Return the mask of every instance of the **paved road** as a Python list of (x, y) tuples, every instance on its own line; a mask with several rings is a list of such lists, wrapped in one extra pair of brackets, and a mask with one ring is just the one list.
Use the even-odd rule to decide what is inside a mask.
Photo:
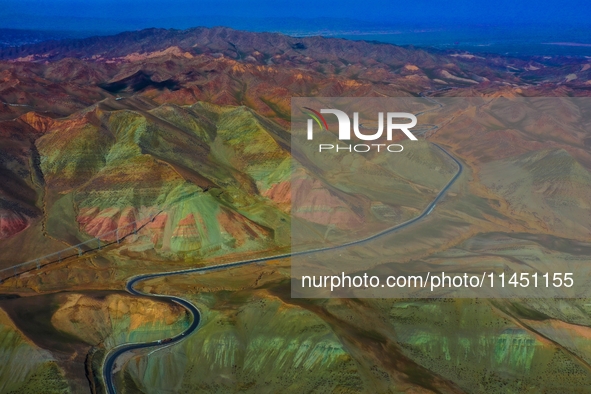
[(143, 343), (126, 344), (111, 350), (108, 354), (103, 365), (103, 377), (109, 394), (116, 394), (116, 389), (114, 385), (112, 372), (117, 358), (124, 353), (131, 350), (172, 344), (182, 340), (197, 330), (201, 317), (200, 313), (196, 306), (184, 299), (172, 296), (142, 293), (134, 288), (136, 283), (150, 279), (190, 273), (203, 272), (219, 270), (296, 256), (336, 250), (365, 243), (407, 227), (418, 222), (428, 216), (461, 175), (463, 170), (463, 165), (441, 146), (434, 144), (437, 148), (454, 161), (458, 168), (457, 172), (419, 216), (384, 230), (365, 238), (345, 243), (340, 245), (270, 256), (211, 266), (175, 271), (141, 275), (130, 278), (126, 285), (126, 289), (130, 294), (154, 297), (170, 300), (184, 307), (192, 315), (192, 322), (186, 330), (175, 336), (167, 339), (165, 343), (161, 341), (155, 341)]

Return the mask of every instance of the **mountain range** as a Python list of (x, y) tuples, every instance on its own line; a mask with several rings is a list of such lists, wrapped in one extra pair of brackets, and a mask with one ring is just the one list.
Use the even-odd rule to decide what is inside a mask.
[[(425, 222), (353, 251), (377, 267), (386, 262), (439, 269), (452, 259), (474, 271), (569, 260), (584, 269), (591, 228), (591, 167), (589, 114), (584, 101), (591, 93), (591, 61), (575, 57), (517, 57), (401, 47), (383, 43), (238, 31), (222, 27), (181, 30), (149, 29), (102, 37), (50, 41), (0, 49), (0, 269), (97, 237), (109, 245), (102, 250), (7, 279), (0, 284), (0, 351), (9, 366), (0, 370), (0, 392), (102, 392), (101, 363), (106, 352), (119, 344), (170, 337), (189, 324), (184, 310), (160, 299), (137, 297), (121, 292), (128, 277), (142, 273), (166, 271), (289, 252), (293, 225), (303, 229), (300, 247), (346, 242), (418, 216), (458, 169), (434, 144), (444, 147), (466, 167), (457, 182)], [(155, 279), (141, 284), (145, 293), (182, 295), (199, 306), (203, 316), (200, 329), (180, 344), (157, 351), (128, 353), (116, 368), (116, 382), (122, 392), (278, 392), (524, 392), (575, 392), (591, 384), (590, 311), (585, 299), (291, 299), (290, 259), (208, 273)], [(327, 163), (318, 157), (294, 155), (291, 142), (291, 98), (292, 97), (422, 97), (433, 112), (422, 114), (421, 140), (392, 161), (369, 155)], [(112, 231), (126, 227), (129, 236), (119, 243)], [(353, 167), (366, 169), (368, 176), (350, 176)]]

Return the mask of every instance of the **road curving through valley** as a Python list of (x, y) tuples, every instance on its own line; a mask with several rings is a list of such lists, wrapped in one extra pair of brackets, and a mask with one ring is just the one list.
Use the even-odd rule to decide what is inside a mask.
[(444, 197), (461, 175), (463, 171), (463, 164), (452, 155), (444, 148), (437, 144), (432, 144), (439, 149), (457, 165), (457, 172), (419, 215), (409, 220), (386, 229), (364, 238), (333, 246), (269, 256), (210, 266), (166, 272), (138, 275), (130, 278), (126, 284), (126, 289), (131, 295), (153, 297), (173, 302), (185, 308), (191, 316), (191, 323), (187, 329), (173, 337), (155, 341), (140, 343), (124, 344), (110, 350), (104, 358), (102, 375), (108, 394), (116, 394), (116, 389), (113, 378), (113, 371), (117, 358), (126, 352), (139, 349), (170, 345), (182, 341), (198, 329), (201, 319), (201, 315), (198, 308), (190, 302), (179, 297), (160, 294), (144, 293), (136, 289), (134, 285), (146, 280), (185, 274), (198, 273), (221, 270), (252, 264), (261, 263), (296, 256), (332, 251), (352, 246), (363, 244), (410, 226), (426, 218)]
[(252, 259), (204, 267), (134, 276), (127, 281), (126, 290), (132, 295), (154, 297), (171, 301), (185, 308), (191, 316), (191, 323), (187, 329), (173, 337), (167, 338), (165, 344), (161, 340), (141, 343), (125, 344), (112, 349), (106, 356), (103, 365), (103, 377), (108, 393), (112, 394), (116, 393), (112, 372), (117, 358), (126, 352), (133, 350), (168, 345), (179, 342), (197, 330), (201, 319), (200, 313), (197, 307), (187, 300), (174, 296), (144, 293), (135, 289), (135, 285), (140, 282), (151, 279), (186, 274), (220, 270), (297, 256), (336, 250), (365, 243), (407, 227), (414, 224), (427, 217), (455, 183), (462, 173), (464, 165), (438, 144), (433, 144), (454, 161), (458, 168), (456, 173), (428, 206), (423, 210), (421, 214), (407, 221), (381, 231), (365, 238), (348, 242), (340, 245), (333, 246)]

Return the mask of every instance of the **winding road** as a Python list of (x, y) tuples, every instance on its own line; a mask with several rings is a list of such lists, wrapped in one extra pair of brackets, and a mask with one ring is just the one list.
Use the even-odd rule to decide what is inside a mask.
[(458, 179), (463, 172), (463, 164), (438, 144), (432, 143), (457, 165), (457, 172), (437, 195), (433, 201), (423, 210), (421, 214), (405, 222), (396, 225), (362, 239), (356, 240), (339, 245), (320, 248), (246, 260), (204, 267), (134, 276), (127, 281), (126, 290), (133, 295), (156, 297), (174, 302), (185, 308), (192, 316), (191, 324), (186, 330), (175, 336), (168, 339), (142, 343), (126, 344), (118, 346), (107, 353), (103, 365), (103, 377), (108, 394), (115, 394), (116, 390), (113, 379), (113, 371), (117, 358), (124, 353), (132, 350), (167, 345), (179, 342), (197, 330), (200, 322), (201, 316), (197, 307), (188, 301), (174, 296), (151, 294), (140, 292), (133, 287), (139, 282), (151, 279), (184, 274), (219, 270), (291, 257), (336, 250), (351, 246), (363, 244), (412, 225), (427, 217)]

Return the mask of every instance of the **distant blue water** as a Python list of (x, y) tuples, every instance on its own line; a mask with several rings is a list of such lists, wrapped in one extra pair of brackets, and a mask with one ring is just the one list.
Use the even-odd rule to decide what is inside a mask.
[(344, 38), (355, 40), (372, 40), (400, 45), (412, 45), (416, 47), (430, 47), (445, 50), (456, 50), (477, 53), (491, 53), (515, 56), (528, 56), (532, 55), (549, 56), (591, 56), (591, 28), (561, 28), (557, 27), (553, 29), (518, 28), (494, 28), (473, 27), (469, 28), (462, 28), (416, 29), (408, 31), (368, 33), (364, 32), (354, 32), (334, 35)]
[(75, 31), (49, 31), (35, 30), (13, 29), (4, 29), (0, 28), (0, 48), (5, 47), (16, 47), (29, 44), (33, 44), (45, 41), (54, 40), (71, 39), (82, 38), (91, 36), (105, 34), (101, 32)]

